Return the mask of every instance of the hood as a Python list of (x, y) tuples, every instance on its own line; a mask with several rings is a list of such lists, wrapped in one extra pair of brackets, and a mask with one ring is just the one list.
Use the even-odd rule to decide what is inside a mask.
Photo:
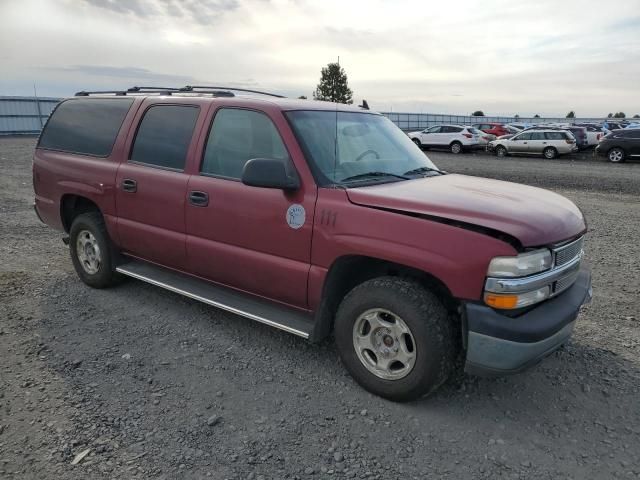
[(348, 189), (347, 194), (351, 202), (358, 205), (406, 212), (456, 221), (496, 230), (516, 238), (525, 247), (541, 246), (557, 243), (574, 237), (586, 230), (586, 224), (581, 212), (574, 203), (564, 197), (544, 189), (508, 182), (454, 174)]

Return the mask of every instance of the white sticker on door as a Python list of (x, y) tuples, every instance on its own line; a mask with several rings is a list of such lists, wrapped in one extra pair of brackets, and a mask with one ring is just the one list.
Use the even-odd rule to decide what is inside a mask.
[(286, 220), (288, 225), (293, 229), (299, 229), (304, 225), (306, 217), (306, 213), (304, 207), (299, 204), (292, 204), (288, 209), (286, 213)]

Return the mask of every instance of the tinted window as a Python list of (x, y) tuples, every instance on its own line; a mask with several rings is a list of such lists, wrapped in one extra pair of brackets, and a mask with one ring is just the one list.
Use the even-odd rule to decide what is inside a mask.
[(563, 140), (567, 138), (565, 133), (563, 132), (545, 132), (545, 135), (546, 139), (553, 140)]
[(520, 134), (516, 137), (512, 138), (515, 140), (530, 140), (531, 138), (532, 133), (528, 132)]
[(444, 133), (457, 133), (462, 131), (463, 129), (459, 127), (449, 126), (444, 126), (441, 128), (441, 132)]
[(157, 105), (149, 108), (142, 119), (136, 135), (130, 159), (132, 161), (168, 168), (183, 170), (188, 149), (200, 108), (192, 106), (166, 105)]
[(247, 161), (255, 158), (288, 159), (288, 153), (276, 128), (268, 117), (264, 114), (254, 111), (238, 109), (221, 109), (216, 113), (207, 143), (201, 170), (202, 173), (222, 176), (237, 179), (241, 177), (243, 168)]
[(436, 126), (428, 129), (428, 132), (431, 133), (440, 133), (442, 128), (443, 127), (437, 126)]
[(632, 129), (624, 136), (635, 139), (640, 139), (640, 129)]
[(543, 132), (532, 132), (531, 135), (530, 139), (533, 140), (544, 140), (545, 138), (545, 133)]
[(39, 140), (38, 147), (48, 149), (98, 156), (107, 156), (111, 153), (117, 134), (134, 99), (94, 99), (77, 99), (65, 101), (58, 105), (48, 122)]

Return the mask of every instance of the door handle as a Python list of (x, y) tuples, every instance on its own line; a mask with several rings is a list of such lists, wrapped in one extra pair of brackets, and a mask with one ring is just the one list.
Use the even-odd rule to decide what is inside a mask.
[(123, 179), (122, 184), (122, 190), (126, 192), (133, 193), (137, 192), (137, 183), (135, 180), (129, 179)]
[(208, 206), (209, 201), (209, 197), (206, 192), (198, 191), (191, 191), (188, 196), (189, 200), (189, 203), (195, 206), (204, 207)]

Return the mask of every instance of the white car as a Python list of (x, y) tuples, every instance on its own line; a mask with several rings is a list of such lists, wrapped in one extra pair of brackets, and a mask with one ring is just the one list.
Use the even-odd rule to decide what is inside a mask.
[(458, 125), (437, 125), (421, 131), (407, 133), (408, 135), (416, 145), (422, 148), (445, 148), (456, 154), (473, 149), (482, 148), (481, 141), (482, 132), (470, 126)]

